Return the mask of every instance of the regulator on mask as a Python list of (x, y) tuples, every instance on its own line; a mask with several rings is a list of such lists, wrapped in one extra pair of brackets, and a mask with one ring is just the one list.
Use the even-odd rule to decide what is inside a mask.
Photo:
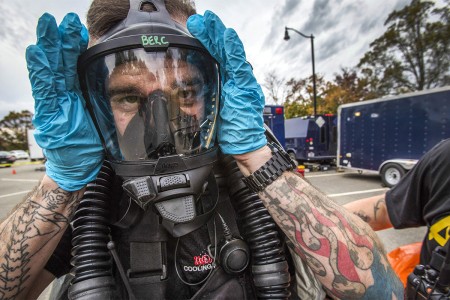
[[(123, 189), (143, 209), (156, 209), (162, 217), (164, 226), (176, 237), (192, 231), (203, 225), (212, 215), (213, 209), (198, 215), (195, 200), (207, 190), (217, 199), (218, 193), (212, 170), (217, 154), (216, 139), (216, 126), (219, 106), (220, 84), (218, 65), (198, 41), (189, 35), (184, 27), (172, 20), (165, 8), (163, 0), (141, 1), (131, 0), (129, 13), (126, 19), (109, 31), (81, 56), (79, 62), (79, 75), (82, 88), (87, 104), (101, 137), (108, 159), (116, 174), (124, 179)], [(146, 3), (155, 7), (153, 12), (142, 11)]]

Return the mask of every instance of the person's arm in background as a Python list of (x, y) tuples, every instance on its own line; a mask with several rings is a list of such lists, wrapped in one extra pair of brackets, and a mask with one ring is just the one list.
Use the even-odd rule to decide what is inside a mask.
[(358, 216), (372, 227), (372, 229), (376, 231), (386, 229), (394, 227), (393, 226), (390, 220), (385, 200), (385, 194), (372, 197), (362, 199), (348, 203), (343, 206), (348, 210)]
[(85, 102), (81, 95), (77, 74), (77, 61), (79, 54), (86, 49), (88, 42), (87, 31), (76, 14), (68, 14), (58, 27), (53, 16), (45, 13), (39, 20), (37, 28), (37, 43), (28, 47), (26, 54), (27, 64), (35, 105), (35, 113), (33, 123), (36, 129), (35, 136), (46, 157), (46, 174), (40, 184), (13, 211), (0, 225), (0, 299), (15, 299), (32, 298), (37, 295), (44, 287), (41, 283), (44, 267), (68, 225), (83, 193), (85, 185), (96, 178), (103, 162), (103, 150), (98, 136), (85, 107)]
[[(403, 299), (403, 286), (393, 271), (386, 259), (383, 247), (377, 236), (368, 225), (355, 215), (335, 203), (313, 187), (294, 172), (285, 172), (259, 194), (268, 211), (293, 244), (297, 253), (306, 261), (330, 296), (343, 299)], [(220, 64), (223, 83), (218, 136), (220, 147), (223, 153), (233, 155), (244, 175), (248, 175), (255, 171), (271, 158), (271, 150), (264, 144), (268, 143), (264, 134), (262, 113), (264, 106), (264, 95), (253, 74), (252, 69), (246, 59), (242, 43), (233, 29), (227, 29), (216, 15), (207, 11), (204, 16), (196, 15), (189, 18), (187, 25), (190, 32), (204, 45)]]

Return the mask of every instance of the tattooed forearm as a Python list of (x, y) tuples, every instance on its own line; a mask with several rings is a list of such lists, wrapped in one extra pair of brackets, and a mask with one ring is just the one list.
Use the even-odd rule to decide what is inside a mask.
[(373, 228), (376, 227), (377, 219), (377, 214), (382, 208), (385, 204), (384, 196), (379, 199), (376, 202), (373, 207), (373, 213), (372, 217), (363, 210), (356, 211), (352, 212), (359, 217), (365, 222), (370, 224)]
[(354, 212), (354, 214), (361, 218), (361, 219), (367, 223), (370, 223), (372, 220), (368, 215), (363, 212), (365, 211), (356, 211), (358, 212)]
[(391, 269), (385, 257), (383, 248), (376, 235), (367, 224), (332, 201), (293, 173), (286, 173), (261, 193), (261, 198), (279, 226), (286, 234), (293, 244), (297, 253), (304, 259), (322, 283), (324, 287), (332, 296), (343, 299), (373, 298), (388, 299), (395, 297), (401, 300), (403, 291), (401, 283)]
[(377, 213), (381, 208), (381, 207), (386, 205), (385, 203), (385, 199), (383, 195), (375, 204), (374, 207), (374, 219), (376, 222), (377, 218)]
[(350, 202), (344, 205), (345, 208), (359, 217), (364, 221), (369, 224), (372, 229), (376, 231), (386, 229), (392, 227), (389, 216), (387, 208), (385, 199), (385, 195), (379, 195), (371, 197), (362, 199)]
[(69, 193), (56, 186), (50, 187), (42, 184), (31, 192), (26, 198), (0, 226), (0, 299), (14, 299), (18, 297), (22, 298), (27, 294), (23, 291), (28, 288), (37, 272), (44, 266), (62, 234), (68, 225), (81, 196), (81, 192)]

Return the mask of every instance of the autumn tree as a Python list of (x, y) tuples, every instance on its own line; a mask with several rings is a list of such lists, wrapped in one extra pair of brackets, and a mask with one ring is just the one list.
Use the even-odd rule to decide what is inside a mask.
[(27, 136), (27, 129), (32, 129), (33, 127), (31, 122), (32, 118), (32, 114), (29, 110), (24, 110), (20, 112), (12, 111), (7, 115), (0, 121), (0, 149), (5, 150), (24, 150), (28, 149)]
[(265, 75), (264, 82), (262, 85), (267, 91), (266, 96), (266, 100), (271, 101), (276, 104), (282, 104), (285, 100), (287, 93), (287, 88), (286, 83), (284, 78), (279, 78), (275, 71), (272, 70)]
[(371, 99), (375, 98), (377, 95), (371, 92), (366, 78), (359, 77), (356, 70), (347, 68), (342, 68), (340, 73), (336, 73), (332, 82), (327, 82), (327, 86), (323, 97), (322, 108), (324, 112), (336, 114), (339, 105)]
[[(286, 99), (284, 103), (286, 119), (303, 116), (312, 115), (314, 111), (313, 103), (314, 95), (312, 80), (312, 76), (298, 80), (293, 78), (292, 78), (286, 82), (287, 90)], [(316, 75), (316, 87), (317, 93), (316, 102), (317, 114), (327, 113), (324, 109), (324, 97), (326, 90), (326, 83), (322, 75)]]
[(412, 0), (410, 4), (399, 10), (394, 10), (388, 17), (385, 22), (387, 29), (384, 34), (370, 44), (370, 49), (359, 62), (358, 66), (370, 85), (372, 91), (378, 96), (395, 93), (427, 89), (450, 84), (450, 52), (449, 5), (437, 9), (434, 2), (428, 1)]

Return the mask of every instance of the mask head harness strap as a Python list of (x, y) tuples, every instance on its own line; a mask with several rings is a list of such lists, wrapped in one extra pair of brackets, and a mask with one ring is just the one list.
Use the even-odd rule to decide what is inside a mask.
[[(145, 29), (147, 34), (160, 33), (161, 26), (167, 31), (172, 31), (175, 33), (181, 33), (185, 35), (190, 35), (185, 28), (173, 20), (166, 8), (164, 0), (129, 0), (130, 4), (130, 8), (126, 18), (103, 35), (98, 41), (99, 42), (106, 41), (104, 40), (115, 38), (116, 34), (121, 35), (125, 31), (133, 31), (133, 28), (137, 28), (143, 25), (152, 24)], [(154, 10), (146, 11), (142, 9), (147, 5), (152, 6)]]
[[(148, 23), (146, 22), (168, 24), (175, 27), (176, 23), (172, 19), (166, 8), (164, 0), (129, 0), (130, 4), (130, 9), (127, 17), (125, 20), (125, 28), (137, 23)], [(146, 4), (154, 7), (155, 11), (144, 11), (143, 8)]]

